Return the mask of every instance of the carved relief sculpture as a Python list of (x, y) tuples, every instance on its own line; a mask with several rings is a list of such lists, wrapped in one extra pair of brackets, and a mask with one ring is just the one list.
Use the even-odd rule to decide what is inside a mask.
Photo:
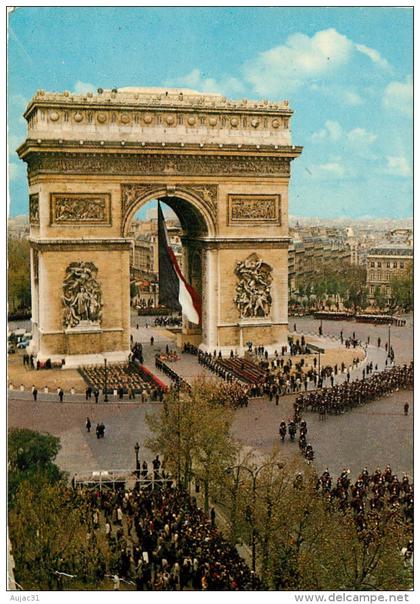
[(53, 193), (50, 200), (51, 224), (73, 223), (104, 224), (110, 224), (110, 194), (57, 194)]
[(73, 262), (66, 268), (66, 276), (63, 283), (63, 295), (62, 299), (64, 307), (63, 319), (63, 323), (66, 328), (73, 328), (82, 323), (89, 325), (99, 325), (102, 318), (102, 307), (103, 309), (101, 286), (97, 279), (98, 268), (91, 262)]
[(30, 194), (29, 197), (29, 210), (30, 224), (39, 224), (39, 194), (37, 193), (35, 194)]
[(275, 176), (290, 176), (290, 159), (286, 157), (228, 157), (207, 155), (171, 156), (144, 154), (127, 154), (122, 157), (116, 155), (111, 157), (104, 154), (75, 154), (63, 153), (51, 155), (41, 152), (27, 158), (30, 178), (45, 171), (49, 173), (127, 175), (140, 175), (144, 176), (159, 175), (188, 175), (192, 174), (204, 176), (226, 175)]
[(263, 223), (272, 222), (279, 222), (280, 212), (279, 213), (280, 200), (280, 196), (276, 195), (229, 195), (228, 210), (228, 223), (232, 224), (249, 222), (251, 226), (259, 222)]
[(235, 302), (241, 318), (267, 317), (270, 312), (272, 301), (271, 292), (272, 274), (272, 267), (260, 259), (254, 252), (249, 257), (242, 261), (236, 263), (235, 273), (238, 278), (238, 283), (236, 287), (236, 293)]
[[(163, 183), (144, 184), (138, 183), (121, 184), (121, 195), (123, 216), (125, 217), (138, 202), (143, 197), (150, 194), (154, 191), (158, 191), (162, 189), (167, 189), (167, 185)], [(200, 199), (204, 205), (215, 218), (217, 215), (217, 185), (207, 184), (202, 185), (184, 185), (180, 187), (176, 186), (170, 196), (175, 196), (184, 192), (188, 193)]]

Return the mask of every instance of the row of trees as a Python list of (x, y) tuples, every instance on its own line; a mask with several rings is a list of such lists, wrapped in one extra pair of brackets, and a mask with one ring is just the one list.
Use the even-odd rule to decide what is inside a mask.
[[(330, 309), (338, 308), (342, 304), (347, 310), (360, 311), (369, 306), (368, 291), (366, 284), (366, 268), (345, 264), (339, 267), (326, 266), (300, 279), (297, 285), (297, 289), (291, 297), (290, 302), (291, 306), (300, 306), (309, 308), (316, 307), (326, 307)], [(410, 312), (413, 308), (413, 264), (409, 263), (408, 267), (403, 273), (395, 275), (389, 282), (390, 292), (390, 297), (378, 286), (373, 293), (374, 303), (378, 309), (392, 311), (399, 309)]]
[(356, 310), (366, 308), (368, 304), (366, 282), (366, 271), (363, 267), (347, 264), (339, 266), (323, 266), (318, 270), (300, 279), (297, 284), (297, 290), (291, 300), (291, 304), (295, 303), (308, 306), (325, 306), (329, 308), (342, 303), (345, 308)]
[(8, 242), (8, 304), (9, 312), (12, 313), (21, 310), (29, 309), (31, 305), (30, 265), (29, 241), (26, 239), (14, 239), (9, 237)]

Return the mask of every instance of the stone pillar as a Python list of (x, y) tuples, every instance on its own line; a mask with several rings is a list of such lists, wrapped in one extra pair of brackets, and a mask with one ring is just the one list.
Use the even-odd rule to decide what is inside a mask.
[(201, 348), (209, 351), (217, 348), (218, 344), (217, 330), (218, 318), (218, 277), (217, 250), (209, 248), (203, 248), (202, 257), (203, 291), (202, 307), (203, 323), (203, 339)]

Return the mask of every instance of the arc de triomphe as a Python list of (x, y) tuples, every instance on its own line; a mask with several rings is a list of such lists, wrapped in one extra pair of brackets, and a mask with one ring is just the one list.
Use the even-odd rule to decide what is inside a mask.
[(66, 358), (67, 367), (102, 359), (125, 359), (130, 349), (130, 316), (129, 267), (131, 243), (127, 236), (131, 219), (140, 207), (152, 199), (161, 199), (177, 213), (183, 230), (184, 271), (188, 280), (201, 292), (203, 304), (202, 327), (183, 322), (183, 339), (199, 343), (203, 349), (242, 352), (248, 342), (273, 350), (287, 343), (288, 219), (288, 188), (291, 162), (303, 149), (291, 145), (290, 120), (292, 112), (287, 102), (232, 101), (216, 94), (203, 94), (189, 90), (125, 88), (82, 94), (37, 92), (24, 114), (28, 124), (27, 140), (18, 148), (19, 157), (27, 163), (29, 184), (33, 344), (38, 360)]

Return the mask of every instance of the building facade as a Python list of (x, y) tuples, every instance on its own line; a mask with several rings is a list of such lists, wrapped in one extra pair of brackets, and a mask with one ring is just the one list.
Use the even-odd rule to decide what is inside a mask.
[(388, 304), (391, 299), (391, 287), (390, 283), (393, 278), (403, 274), (408, 270), (410, 263), (413, 263), (413, 249), (409, 247), (378, 247), (370, 250), (367, 256), (367, 283), (369, 302), (373, 305), (375, 302), (375, 292), (380, 292), (385, 298)]

